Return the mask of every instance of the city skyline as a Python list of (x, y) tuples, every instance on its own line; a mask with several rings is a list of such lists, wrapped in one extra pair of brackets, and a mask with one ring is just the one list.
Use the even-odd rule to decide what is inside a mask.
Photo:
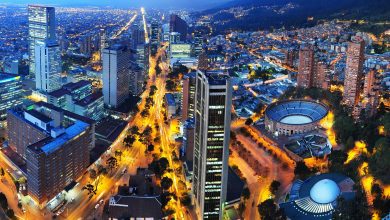
[(18, 5), (37, 4), (43, 4), (51, 6), (76, 7), (81, 7), (96, 6), (101, 7), (124, 8), (136, 8), (141, 7), (161, 9), (178, 9), (182, 8), (191, 9), (205, 9), (218, 6), (219, 5), (231, 1), (229, 0), (215, 0), (211, 2), (204, 0), (200, 0), (195, 2), (190, 0), (177, 1), (173, 0), (118, 0), (114, 2), (107, 0), (96, 1), (94, 0), (86, 0), (82, 1), (72, 0), (59, 0), (54, 3), (50, 0), (20, 0), (10, 1), (4, 0), (0, 2), (0, 4)]
[(390, 199), (390, 96), (390, 8), (385, 0), (255, 1), (251, 0), (215, 1), (107, 1), (66, 1), (30, 0), (0, 1), (0, 219), (41, 220), (83, 219), (88, 220), (136, 219), (221, 220), (306, 220), (385, 219), (389, 217)]

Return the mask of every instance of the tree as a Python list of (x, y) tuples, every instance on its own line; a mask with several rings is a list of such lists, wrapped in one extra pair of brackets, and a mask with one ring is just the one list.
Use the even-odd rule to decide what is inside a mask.
[(352, 136), (348, 137), (348, 138), (345, 144), (345, 148), (346, 150), (350, 150), (350, 149), (354, 148), (355, 142)]
[(107, 168), (103, 167), (105, 166), (99, 165), (97, 167), (97, 174), (100, 175), (105, 175), (109, 172), (107, 172)]
[(369, 159), (369, 169), (372, 173), (374, 177), (381, 180), (385, 184), (390, 184), (390, 175), (388, 175), (388, 170), (390, 166), (390, 145), (389, 141), (387, 137), (383, 137), (376, 141), (373, 153)]
[(153, 162), (149, 164), (149, 169), (150, 169), (158, 176), (162, 176), (165, 172), (167, 169), (169, 165), (169, 161), (164, 157), (161, 158), (156, 160), (151, 161)]
[(108, 168), (111, 172), (114, 168), (116, 168), (118, 164), (117, 163), (117, 159), (114, 157), (109, 157), (111, 158), (107, 159)]
[(283, 210), (278, 209), (273, 199), (268, 199), (263, 202), (258, 206), (258, 210), (262, 220), (270, 220), (268, 219), (277, 220), (285, 220), (286, 218), (286, 217), (282, 211)]
[(5, 211), (8, 207), (8, 202), (6, 197), (4, 193), (0, 192), (0, 204), (1, 206)]
[(168, 177), (163, 177), (161, 180), (161, 187), (165, 190), (170, 190), (168, 189), (172, 186), (173, 182), (172, 179), (171, 179)]
[(89, 198), (90, 200), (95, 194), (96, 196), (96, 190), (94, 186), (91, 184), (89, 183), (83, 187), (82, 190), (86, 190), (88, 192)]
[(91, 169), (90, 168), (89, 173), (91, 179), (95, 179), (97, 177), (97, 173), (95, 169)]
[(141, 111), (141, 113), (140, 113), (143, 118), (148, 117), (150, 114), (148, 110), (147, 109), (143, 109), (145, 110)]
[(270, 190), (272, 194), (276, 195), (276, 193), (278, 190), (281, 184), (279, 181), (275, 180), (273, 180), (270, 186)]
[(347, 155), (344, 151), (338, 150), (332, 150), (331, 154), (328, 155), (329, 169), (330, 171), (335, 172), (342, 172), (344, 169), (344, 163), (347, 159)]
[(14, 213), (13, 209), (7, 209), (6, 211), (6, 215), (11, 219), (16, 219), (15, 213)]
[(351, 200), (346, 200), (342, 197), (339, 197), (337, 202), (337, 206), (333, 214), (332, 219), (337, 220), (345, 220), (366, 219), (371, 219), (371, 217), (368, 211), (367, 207), (368, 207), (365, 196), (362, 190), (359, 185), (357, 185), (357, 189), (355, 194), (355, 198)]
[(252, 118), (248, 118), (247, 120), (246, 118), (245, 124), (249, 126), (250, 125), (253, 123), (253, 119)]
[(299, 178), (305, 179), (311, 175), (311, 171), (306, 165), (304, 162), (305, 161), (300, 161), (296, 163), (296, 166), (294, 172), (295, 175), (301, 177)]
[(184, 194), (180, 200), (182, 204), (183, 205), (187, 207), (191, 206), (191, 197), (190, 195), (186, 193), (185, 196)]
[(121, 161), (122, 153), (122, 151), (120, 150), (116, 150), (115, 153), (115, 157), (119, 157), (119, 161)]
[(150, 152), (154, 151), (154, 145), (153, 144), (149, 144), (147, 150)]
[(245, 187), (242, 192), (242, 197), (246, 200), (250, 198), (250, 191), (248, 187)]
[(163, 209), (168, 203), (171, 199), (171, 194), (168, 192), (163, 192), (160, 197), (161, 199), (161, 205)]
[(129, 130), (131, 134), (136, 135), (134, 134), (139, 134), (139, 128), (136, 126), (132, 126)]
[(134, 136), (130, 135), (129, 135), (125, 137), (123, 141), (123, 144), (127, 147), (131, 147), (136, 140), (136, 138)]

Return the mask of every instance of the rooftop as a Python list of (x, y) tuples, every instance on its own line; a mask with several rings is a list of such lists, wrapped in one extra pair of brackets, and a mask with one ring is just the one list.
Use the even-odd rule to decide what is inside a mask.
[(166, 93), (165, 96), (166, 100), (168, 104), (168, 106), (175, 106), (175, 100), (173, 94), (169, 93)]
[(40, 120), (46, 123), (50, 123), (48, 122), (52, 121), (52, 119), (41, 113), (33, 109), (25, 111), (27, 113)]
[(73, 139), (84, 131), (89, 127), (89, 124), (85, 123), (81, 121), (76, 121), (74, 124), (67, 128), (66, 127), (65, 133), (56, 138), (54, 138), (50, 137), (36, 143), (29, 146), (28, 147), (38, 153), (38, 152), (42, 151), (43, 152), (47, 155), (52, 153), (57, 150), (62, 146), (69, 141)]
[(20, 76), (12, 74), (4, 73), (0, 73), (0, 83), (4, 83), (13, 81), (18, 80), (21, 78)]
[(75, 101), (75, 105), (84, 106), (86, 106), (94, 102), (100, 98), (103, 97), (103, 96), (102, 92), (98, 92), (94, 93), (76, 102)]

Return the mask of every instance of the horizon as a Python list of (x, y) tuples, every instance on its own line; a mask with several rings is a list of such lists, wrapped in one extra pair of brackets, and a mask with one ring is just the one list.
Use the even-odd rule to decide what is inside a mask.
[(98, 7), (121, 8), (136, 8), (141, 7), (159, 9), (206, 9), (214, 7), (233, 0), (213, 0), (211, 4), (209, 0), (199, 0), (195, 2), (190, 0), (184, 0), (180, 1), (172, 0), (135, 0), (131, 1), (127, 0), (118, 0), (114, 2), (107, 0), (96, 1), (94, 0), (85, 0), (81, 1), (73, 0), (57, 0), (54, 5), (52, 0), (41, 0), (37, 1), (31, 0), (16, 0), (12, 1), (8, 0), (0, 0), (0, 5), (20, 5), (37, 4), (41, 4), (60, 7)]

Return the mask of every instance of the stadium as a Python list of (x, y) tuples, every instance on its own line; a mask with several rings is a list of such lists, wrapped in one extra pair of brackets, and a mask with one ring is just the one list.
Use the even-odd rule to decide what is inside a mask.
[(325, 173), (327, 174), (322, 174), (311, 177), (303, 181), (299, 179), (293, 182), (288, 199), (288, 201), (280, 204), (279, 205), (289, 219), (314, 220), (312, 219), (321, 220), (325, 220), (332, 219), (332, 215), (337, 207), (337, 200), (340, 196), (346, 200), (352, 200), (355, 196), (354, 181), (348, 177), (338, 173)]
[(324, 104), (309, 100), (287, 100), (273, 103), (266, 108), (265, 115), (265, 128), (277, 136), (280, 135), (284, 135), (288, 136), (296, 134), (300, 134), (317, 129), (319, 121), (327, 115), (328, 111), (328, 107)]

